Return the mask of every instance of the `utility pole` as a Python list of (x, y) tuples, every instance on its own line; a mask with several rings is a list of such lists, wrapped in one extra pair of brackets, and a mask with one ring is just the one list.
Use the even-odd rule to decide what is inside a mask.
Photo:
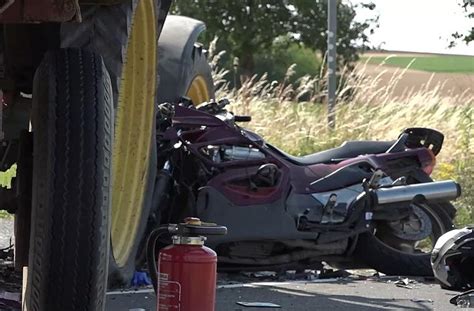
[(337, 0), (328, 0), (328, 25), (327, 48), (327, 56), (328, 88), (328, 94), (327, 98), (328, 108), (328, 126), (332, 131), (335, 127), (335, 115), (336, 93), (336, 72), (337, 68), (336, 55), (337, 13)]

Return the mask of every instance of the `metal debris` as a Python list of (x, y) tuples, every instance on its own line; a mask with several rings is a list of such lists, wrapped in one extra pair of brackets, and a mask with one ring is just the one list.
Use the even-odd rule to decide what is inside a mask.
[(345, 270), (339, 270), (327, 269), (323, 269), (318, 276), (319, 279), (323, 279), (342, 278), (346, 278), (352, 275), (351, 274)]
[(433, 303), (433, 300), (429, 299), (421, 299), (415, 298), (410, 300), (413, 302), (418, 303)]
[(416, 281), (411, 279), (405, 278), (399, 280), (393, 283), (398, 287), (409, 289), (413, 289), (413, 287), (412, 285), (416, 283)]
[(253, 275), (254, 277), (259, 278), (272, 277), (276, 277), (277, 275), (277, 273), (273, 271), (262, 271), (258, 272), (254, 272)]
[(273, 279), (277, 277), (277, 273), (274, 271), (259, 271), (257, 272), (242, 272), (241, 274), (245, 276), (246, 277), (250, 278), (267, 279)]
[(302, 272), (301, 272), (294, 270), (289, 270), (285, 272), (285, 279), (290, 280), (310, 280), (310, 281), (314, 280), (318, 278), (318, 271), (314, 270), (306, 270)]
[(265, 308), (281, 308), (281, 306), (277, 304), (265, 302), (235, 302), (239, 305), (246, 307)]

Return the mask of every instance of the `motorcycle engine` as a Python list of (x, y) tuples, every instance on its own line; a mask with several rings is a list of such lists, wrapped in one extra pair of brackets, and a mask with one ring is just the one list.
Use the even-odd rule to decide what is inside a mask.
[(259, 150), (259, 149), (251, 147), (247, 147), (226, 145), (209, 145), (201, 150), (202, 153), (213, 160), (213, 162), (218, 163), (230, 161), (253, 160), (264, 159), (266, 155)]

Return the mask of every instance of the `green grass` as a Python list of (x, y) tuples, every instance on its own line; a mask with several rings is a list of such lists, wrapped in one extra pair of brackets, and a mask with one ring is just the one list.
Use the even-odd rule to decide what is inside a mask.
[(438, 56), (426, 56), (422, 55), (418, 56), (399, 56), (395, 55), (393, 56), (362, 57), (362, 61), (368, 61), (369, 64), (383, 64), (396, 67), (405, 68), (410, 65), (410, 69), (432, 72), (461, 73), (474, 74), (474, 56), (452, 56), (448, 55)]
[(0, 172), (0, 187), (4, 187), (8, 189), (12, 188), (11, 187), (11, 184), (12, 178), (16, 177), (16, 175), (17, 165), (15, 164), (6, 171), (5, 172), (1, 171)]
[[(9, 189), (11, 188), (11, 183), (12, 179), (17, 176), (16, 175), (17, 165), (15, 164), (5, 172), (1, 171), (0, 172), (0, 187), (3, 187)], [(7, 212), (3, 210), (0, 210), (0, 218), (10, 218), (14, 215), (12, 215)]]
[(0, 219), (4, 219), (6, 218), (8, 219), (13, 217), (13, 215), (8, 213), (8, 212), (4, 210), (0, 210)]

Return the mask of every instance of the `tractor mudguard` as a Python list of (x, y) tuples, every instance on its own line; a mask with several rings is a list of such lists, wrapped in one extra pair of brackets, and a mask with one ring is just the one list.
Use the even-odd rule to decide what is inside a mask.
[(192, 67), (193, 61), (192, 54), (198, 37), (206, 28), (205, 24), (201, 21), (184, 16), (168, 15), (165, 22), (159, 41), (158, 49), (159, 63), (159, 82), (158, 103), (175, 101), (176, 94), (186, 94), (187, 90), (185, 88), (193, 77), (192, 74)]

